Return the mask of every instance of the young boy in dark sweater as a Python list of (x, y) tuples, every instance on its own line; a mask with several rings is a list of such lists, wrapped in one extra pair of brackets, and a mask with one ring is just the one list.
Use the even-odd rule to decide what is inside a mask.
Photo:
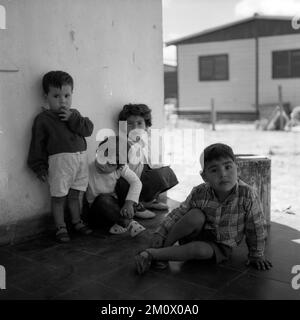
[(80, 191), (86, 191), (88, 183), (88, 166), (86, 149), (87, 145), (85, 138), (91, 135), (93, 130), (93, 124), (87, 117), (82, 117), (78, 111), (72, 108), (73, 79), (68, 73), (61, 71), (51, 71), (44, 75), (42, 82), (45, 99), (49, 109), (43, 111), (35, 118), (32, 129), (32, 136), (28, 158), (28, 165), (42, 182), (48, 181), (50, 187), (51, 205), (57, 230), (56, 237), (59, 242), (67, 242), (70, 240), (64, 218), (64, 210), (66, 199), (68, 202), (72, 222), (74, 229), (82, 234), (90, 234), (92, 231), (80, 220), (80, 204), (79, 199)]

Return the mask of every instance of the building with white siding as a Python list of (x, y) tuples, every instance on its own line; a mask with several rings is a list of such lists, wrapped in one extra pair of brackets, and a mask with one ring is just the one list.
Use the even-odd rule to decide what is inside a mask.
[(176, 45), (177, 49), (178, 81), (178, 114), (188, 117), (199, 117), (203, 120), (210, 118), (211, 102), (213, 98), (218, 119), (247, 120), (256, 119), (259, 115), (260, 105), (269, 104), (277, 105), (278, 99), (278, 86), (282, 87), (282, 98), (284, 103), (289, 103), (291, 109), (300, 104), (300, 29), (292, 28), (292, 18), (283, 17), (263, 16), (256, 14), (252, 17), (168, 42), (167, 45)]

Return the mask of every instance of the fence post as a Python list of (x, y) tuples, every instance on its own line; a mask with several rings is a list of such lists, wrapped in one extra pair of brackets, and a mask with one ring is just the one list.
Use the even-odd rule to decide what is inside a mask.
[(211, 102), (211, 116), (212, 130), (215, 131), (216, 115), (214, 100), (212, 97)]
[(282, 94), (282, 88), (280, 84), (278, 87), (278, 96), (280, 111), (280, 125), (279, 123), (280, 128), (278, 129), (283, 130), (283, 109)]
[(250, 185), (255, 189), (262, 204), (263, 209), (267, 226), (271, 225), (270, 224), (271, 206), (271, 159), (267, 157), (263, 156), (253, 155), (240, 154), (236, 155), (237, 163), (239, 167), (240, 171), (240, 178), (245, 182)]

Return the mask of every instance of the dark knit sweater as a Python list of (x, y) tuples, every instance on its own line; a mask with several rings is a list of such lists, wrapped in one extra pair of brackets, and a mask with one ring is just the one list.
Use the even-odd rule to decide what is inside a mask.
[(60, 153), (73, 153), (86, 150), (87, 148), (85, 137), (91, 136), (93, 129), (93, 123), (86, 117), (82, 117), (76, 109), (69, 109), (73, 112), (67, 121), (62, 121), (57, 113), (50, 110), (45, 110), (36, 116), (32, 129), (32, 137), (27, 162), (29, 167), (38, 175), (43, 175), (47, 173), (48, 167), (48, 156)]

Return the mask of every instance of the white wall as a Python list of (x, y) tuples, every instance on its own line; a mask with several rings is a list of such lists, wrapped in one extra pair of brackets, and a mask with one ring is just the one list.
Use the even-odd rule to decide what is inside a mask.
[[(210, 110), (210, 99), (215, 98), (216, 111), (237, 111), (254, 112), (255, 94), (255, 43), (254, 39), (248, 39), (244, 40), (234, 40), (219, 42), (213, 42), (183, 45), (178, 45), (178, 72), (179, 94), (179, 105), (180, 109), (190, 109), (195, 108), (199, 110)], [(198, 57), (202, 55), (216, 55), (218, 54), (228, 54), (229, 64), (229, 80), (221, 81), (199, 81), (199, 74)]]
[(282, 79), (272, 79), (272, 51), (295, 49), (300, 49), (300, 34), (296, 34), (292, 35), (286, 35), (270, 37), (264, 37), (259, 39), (259, 67), (260, 71), (259, 82), (259, 87), (260, 103), (273, 103), (278, 101), (278, 86), (282, 85), (282, 93), (284, 102), (290, 102), (292, 107), (300, 105), (300, 78)]
[(114, 120), (123, 104), (130, 102), (144, 102), (153, 109), (154, 126), (159, 127), (163, 126), (163, 80), (161, 0), (1, 0), (1, 4), (6, 8), (6, 30), (0, 30), (0, 144), (1, 148), (0, 167), (0, 227), (18, 223), (22, 219), (44, 214), (49, 211), (49, 198), (47, 186), (39, 182), (27, 167), (26, 163), (33, 119), (41, 109), (42, 104), (41, 77), (46, 71), (63, 69), (73, 76), (75, 82), (73, 106), (93, 121), (95, 126), (93, 136), (88, 139), (89, 154), (93, 156), (96, 145), (95, 137), (98, 129), (110, 127), (114, 129)]

